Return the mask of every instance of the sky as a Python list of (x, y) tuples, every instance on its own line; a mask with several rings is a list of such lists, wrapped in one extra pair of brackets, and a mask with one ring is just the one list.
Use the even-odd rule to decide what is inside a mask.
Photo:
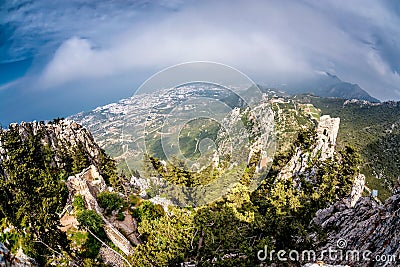
[(0, 0), (0, 122), (3, 126), (13, 122), (50, 119), (70, 115), (129, 97), (151, 75), (169, 66), (190, 61), (212, 61), (229, 65), (243, 72), (256, 82), (266, 86), (329, 71), (345, 81), (358, 84), (371, 95), (381, 100), (400, 100), (400, 12), (400, 1), (344, 0), (311, 1), (307, 0), (263, 1), (239, 1), (233, 0), (205, 1), (155, 0), (149, 1), (105, 0), (99, 1), (77, 0), (62, 1), (42, 0), (31, 1), (17, 0)]

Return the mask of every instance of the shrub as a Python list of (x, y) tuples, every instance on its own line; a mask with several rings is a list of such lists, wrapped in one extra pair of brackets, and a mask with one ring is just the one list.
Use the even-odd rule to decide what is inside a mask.
[(92, 210), (86, 210), (79, 212), (77, 216), (77, 219), (80, 225), (80, 228), (88, 228), (95, 233), (99, 232), (102, 229), (103, 223), (102, 217), (96, 212)]
[(130, 195), (129, 197), (130, 205), (133, 206), (138, 206), (139, 203), (140, 205), (141, 199), (139, 196), (135, 195)]
[(73, 206), (77, 211), (81, 211), (85, 209), (85, 203), (83, 197), (80, 195), (76, 195), (74, 198), (73, 202)]
[(123, 221), (125, 219), (125, 215), (120, 211), (120, 213), (119, 211), (116, 217), (117, 220), (119, 221)]
[(105, 209), (105, 214), (110, 215), (112, 211), (116, 210), (116, 211), (120, 210), (121, 206), (124, 206), (124, 200), (116, 193), (105, 192), (101, 192), (97, 197), (97, 200), (100, 206), (104, 209)]
[(139, 220), (139, 221), (143, 221), (145, 219), (151, 220), (164, 216), (165, 212), (162, 206), (158, 204), (155, 205), (149, 201), (143, 201), (142, 204), (133, 211), (133, 216)]

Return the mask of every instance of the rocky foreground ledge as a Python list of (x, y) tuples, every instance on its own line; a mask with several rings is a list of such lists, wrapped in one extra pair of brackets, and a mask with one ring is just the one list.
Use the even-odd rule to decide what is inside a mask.
[[(312, 222), (320, 228), (324, 234), (325, 238), (315, 241), (317, 245), (317, 254), (330, 249), (342, 251), (343, 255), (339, 255), (334, 259), (327, 259), (324, 263), (354, 266), (400, 266), (400, 190), (395, 190), (394, 195), (388, 199), (383, 204), (379, 204), (371, 197), (362, 197), (352, 206), (349, 199), (343, 199), (337, 202), (325, 209), (319, 210)], [(312, 236), (318, 236), (315, 232)]]
[(15, 267), (32, 267), (37, 266), (36, 262), (32, 259), (26, 256), (21, 250), (15, 255), (11, 254), (11, 252), (3, 245), (5, 244), (0, 243), (0, 266), (2, 267), (6, 267), (10, 266)]

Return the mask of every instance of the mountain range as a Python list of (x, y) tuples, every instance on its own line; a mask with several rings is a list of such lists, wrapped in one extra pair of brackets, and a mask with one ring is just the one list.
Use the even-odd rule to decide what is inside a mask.
[[(328, 86), (339, 84), (353, 88), (347, 95), (354, 96), (357, 92), (365, 98), (375, 101), (353, 99), (349, 100), (341, 97), (323, 97), (307, 94), (294, 94), (300, 91), (292, 89), (293, 95), (274, 89), (261, 87), (262, 91), (274, 101), (283, 102), (278, 106), (282, 111), (283, 116), (277, 120), (275, 125), (279, 131), (285, 134), (281, 139), (289, 141), (279, 144), (286, 149), (295, 138), (288, 133), (295, 133), (302, 127), (298, 125), (312, 123), (307, 116), (317, 119), (322, 115), (329, 115), (341, 118), (338, 136), (338, 145), (342, 148), (348, 145), (355, 147), (360, 153), (365, 164), (362, 165), (363, 171), (367, 178), (367, 185), (379, 191), (379, 197), (383, 200), (390, 196), (398, 175), (397, 165), (396, 142), (398, 119), (400, 112), (399, 105), (395, 102), (381, 102), (371, 97), (357, 85), (353, 85), (342, 81), (335, 76), (328, 74), (323, 74), (318, 83)], [(181, 88), (177, 90), (168, 90), (160, 95), (140, 95), (98, 108), (92, 111), (79, 113), (69, 118), (86, 126), (93, 134), (99, 144), (119, 162), (119, 167), (124, 168), (126, 154), (122, 150), (119, 134), (124, 130), (128, 134), (139, 136), (143, 134), (145, 122), (144, 117), (149, 116), (149, 106), (157, 106), (155, 116), (164, 116), (166, 104), (163, 99), (167, 94), (171, 102), (167, 104), (171, 106), (177, 105), (177, 103), (186, 101), (192, 95), (220, 94), (220, 100), (233, 107), (241, 104), (237, 95), (224, 93), (223, 90), (210, 91), (204, 90), (193, 94), (191, 88)], [(131, 155), (138, 155), (144, 151), (140, 146), (137, 138), (136, 144), (129, 144)], [(136, 169), (140, 169), (140, 160), (131, 158), (129, 164)], [(161, 149), (153, 139), (148, 148), (155, 152)], [(130, 118), (128, 122), (124, 121), (127, 113)], [(381, 151), (377, 157), (375, 151)], [(271, 106), (276, 108), (278, 103)], [(133, 130), (126, 131), (128, 128)], [(290, 115), (294, 112), (294, 116)]]
[[(7, 265), (13, 255), (20, 255), (40, 264), (102, 266), (106, 263), (137, 266), (189, 266), (193, 264), (204, 266), (269, 266), (274, 263), (290, 266), (312, 266), (323, 263), (311, 258), (281, 262), (279, 257), (259, 257), (265, 249), (309, 251), (320, 253), (329, 248), (337, 249), (338, 240), (345, 240), (340, 251), (371, 251), (371, 259), (360, 260), (344, 258), (324, 259), (325, 263), (340, 266), (380, 266), (382, 262), (372, 260), (385, 255), (385, 266), (396, 266), (399, 253), (398, 238), (389, 238), (390, 233), (398, 236), (398, 207), (399, 201), (398, 170), (398, 140), (400, 105), (395, 102), (374, 103), (364, 100), (352, 100), (303, 94), (291, 95), (271, 89), (264, 89), (265, 93), (251, 109), (234, 95), (228, 93), (222, 88), (198, 84), (165, 89), (156, 93), (139, 95), (61, 120), (15, 124), (0, 131), (0, 242), (9, 247), (3, 249)], [(212, 105), (215, 118), (223, 111), (215, 102), (192, 102), (199, 96), (208, 99), (212, 97), (230, 108), (220, 126), (212, 120), (205, 120), (194, 106)], [(204, 193), (183, 189), (211, 184), (221, 176), (234, 179), (217, 184), (213, 191), (224, 193), (191, 206), (191, 201)], [(168, 158), (165, 150), (179, 144), (184, 155), (194, 164), (187, 166), (174, 157)], [(187, 124), (178, 134), (177, 144), (171, 141), (162, 142), (162, 136), (171, 136), (177, 128), (180, 117)], [(238, 138), (236, 151), (230, 153), (229, 138)], [(254, 187), (251, 178), (260, 176), (264, 179)], [(269, 132), (272, 121), (274, 125), (274, 143)], [(178, 114), (194, 114), (194, 120)], [(202, 169), (203, 162), (212, 162)], [(169, 188), (168, 183), (178, 185)], [(167, 121), (169, 128), (162, 127)]]
[(343, 81), (338, 77), (328, 72), (321, 72), (309, 78), (294, 81), (279, 85), (280, 84), (273, 86), (277, 90), (283, 91), (291, 95), (302, 94), (311, 94), (322, 97), (331, 97), (351, 100), (352, 99), (365, 100), (371, 102), (380, 102), (379, 100), (371, 96), (363, 89), (359, 85)]

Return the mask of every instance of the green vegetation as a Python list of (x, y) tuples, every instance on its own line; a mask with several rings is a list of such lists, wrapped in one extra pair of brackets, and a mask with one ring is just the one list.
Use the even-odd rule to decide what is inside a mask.
[[(156, 213), (153, 204), (147, 201), (141, 202), (135, 195), (131, 200), (133, 206), (137, 206), (132, 213), (138, 220), (138, 229), (141, 239), (144, 243), (136, 247), (135, 253), (131, 259), (135, 266), (173, 266), (182, 262), (192, 262), (199, 266), (255, 266), (259, 264), (256, 255), (266, 244), (270, 250), (312, 248), (313, 244), (307, 233), (315, 226), (309, 224), (316, 211), (348, 195), (354, 178), (359, 172), (358, 167), (360, 163), (359, 155), (353, 147), (346, 146), (332, 159), (320, 162), (318, 154), (308, 160), (308, 168), (304, 174), (285, 179), (277, 179), (277, 174), (289, 161), (297, 149), (301, 149), (304, 153), (311, 152), (316, 138), (315, 128), (319, 115), (319, 110), (307, 105), (308, 110), (300, 110), (292, 103), (276, 103), (275, 110), (283, 110), (276, 119), (280, 122), (278, 129), (279, 148), (275, 156), (271, 169), (262, 185), (253, 193), (249, 193), (249, 179), (255, 172), (259, 158), (256, 154), (246, 166), (242, 166), (245, 170), (237, 185), (224, 197), (207, 205), (192, 209), (170, 207), (168, 216)], [(207, 182), (220, 172), (209, 171), (202, 173), (189, 172), (182, 163), (163, 163), (155, 156), (148, 156), (144, 164), (151, 176), (163, 177), (173, 183), (188, 186), (196, 186)], [(231, 175), (237, 175), (239, 168), (229, 170)], [(244, 123), (250, 127), (245, 117), (243, 117)]]
[(74, 229), (76, 228), (72, 228), (67, 231), (68, 240), (69, 239), (73, 245), (75, 249), (75, 250), (82, 251), (85, 249), (85, 245), (89, 238), (89, 233), (85, 231)]
[(113, 211), (119, 211), (122, 207), (126, 205), (124, 200), (116, 193), (111, 193), (105, 191), (100, 193), (97, 197), (98, 204), (105, 210), (106, 215), (111, 215), (112, 210)]
[(138, 231), (144, 243), (136, 247), (134, 253), (130, 259), (133, 265), (138, 267), (145, 266), (173, 266), (184, 261), (186, 253), (191, 246), (191, 240), (193, 237), (194, 230), (193, 225), (193, 214), (181, 209), (172, 209), (173, 215), (171, 216), (163, 216), (156, 218), (158, 219), (144, 217), (142, 221), (139, 224)]
[[(238, 178), (235, 185), (226, 195), (206, 205), (195, 208), (184, 208), (168, 207), (168, 212), (161, 206), (132, 194), (126, 195), (127, 203), (118, 193), (104, 192), (97, 195), (98, 202), (108, 216), (115, 210), (117, 220), (124, 220), (128, 204), (131, 215), (136, 219), (138, 226), (137, 231), (141, 244), (137, 245), (128, 260), (135, 266), (176, 266), (183, 262), (192, 262), (199, 266), (258, 266), (257, 251), (267, 246), (271, 249), (309, 249), (313, 247), (313, 242), (307, 233), (315, 228), (310, 223), (316, 211), (349, 194), (354, 177), (358, 174), (361, 160), (365, 165), (366, 157), (383, 148), (388, 157), (396, 148), (386, 144), (400, 141), (394, 133), (370, 142), (361, 156), (357, 152), (360, 143), (345, 142), (340, 132), (340, 149), (333, 159), (321, 161), (318, 154), (308, 159), (308, 166), (304, 173), (288, 178), (277, 178), (279, 172), (299, 149), (305, 153), (312, 151), (316, 136), (315, 129), (320, 109), (325, 113), (323, 103), (298, 107), (293, 102), (273, 104), (275, 111), (281, 110), (276, 118), (279, 145), (270, 171), (261, 186), (255, 192), (250, 192), (250, 179), (255, 174), (261, 154), (256, 154), (243, 166), (229, 166), (231, 154), (217, 167), (209, 166), (198, 172), (192, 172), (178, 159), (165, 163), (154, 154), (148, 155), (143, 162), (143, 169), (147, 176), (162, 177), (175, 184), (190, 187), (207, 184), (223, 174)], [(58, 214), (65, 205), (67, 191), (64, 181), (69, 174), (78, 172), (93, 163), (82, 145), (75, 145), (73, 155), (65, 154), (60, 157), (64, 167), (55, 168), (53, 151), (40, 142), (40, 135), (34, 135), (23, 140), (17, 131), (2, 131), (1, 140), (8, 156), (3, 163), (4, 171), (0, 169), (0, 231), (11, 225), (15, 227), (5, 234), (0, 234), (0, 241), (8, 240), (14, 251), (21, 246), (28, 255), (34, 257), (44, 266), (49, 263), (49, 258), (53, 253), (43, 243), (51, 245), (70, 257), (79, 260), (81, 266), (101, 266), (97, 259), (101, 243), (91, 235), (89, 231), (107, 243), (102, 216), (91, 210), (86, 210), (83, 196), (75, 195), (73, 202), (74, 211), (81, 229), (69, 229), (67, 234), (60, 231)], [(197, 131), (191, 132), (185, 129), (181, 138), (185, 155), (197, 158), (197, 138), (216, 138), (216, 124), (213, 131), (203, 129), (201, 123), (197, 124)], [(107, 183), (122, 192), (122, 181), (117, 175), (115, 162), (101, 150), (98, 158), (100, 171)], [(398, 165), (390, 165), (376, 159), (377, 166), (387, 172)], [(245, 115), (242, 119), (246, 127), (251, 127), (251, 123)], [(349, 131), (349, 124), (345, 124), (344, 131)]]
[(86, 229), (87, 228), (95, 233), (97, 233), (101, 230), (103, 225), (103, 221), (100, 215), (96, 212), (92, 210), (83, 210), (77, 214), (77, 219), (82, 229)]
[(77, 212), (81, 211), (85, 209), (85, 203), (83, 197), (80, 195), (75, 195), (74, 198), (73, 202), (73, 206)]
[(141, 198), (138, 196), (134, 194), (133, 194), (129, 196), (129, 204), (132, 206), (136, 206), (140, 204), (141, 202)]
[[(67, 142), (62, 144), (56, 140), (49, 146), (48, 133), (44, 127), (37, 131), (27, 125), (24, 129), (27, 134), (21, 135), (19, 126), (0, 131), (1, 152), (4, 159), (0, 165), (0, 242), (5, 243), (15, 254), (20, 247), (29, 256), (35, 259), (40, 266), (45, 266), (55, 260), (54, 256), (64, 255), (63, 261), (69, 261), (74, 260), (79, 262), (84, 258), (92, 258), (91, 263), (96, 264), (96, 258), (101, 245), (95, 238), (83, 231), (79, 230), (64, 232), (60, 229), (60, 219), (59, 215), (64, 209), (68, 195), (68, 190), (65, 184), (67, 177), (80, 172), (91, 164), (95, 164), (99, 169), (109, 184), (119, 184), (114, 161), (102, 151), (97, 158), (91, 157), (82, 143), (78, 142), (74, 147)], [(74, 211), (83, 227), (87, 227), (94, 232), (103, 240), (107, 240), (104, 232), (101, 227), (102, 221), (95, 212), (85, 211), (85, 204), (82, 196), (76, 195), (73, 201)], [(59, 124), (62, 119), (57, 119), (51, 124)]]
[[(58, 227), (59, 219), (57, 212), (61, 212), (65, 203), (68, 191), (63, 181), (67, 176), (66, 172), (55, 167), (52, 161), (54, 156), (50, 148), (40, 142), (41, 132), (36, 135), (31, 135), (23, 140), (16, 129), (9, 129), (11, 130), (1, 132), (0, 139), (2, 144), (2, 148), (6, 151), (6, 158), (2, 163), (6, 175), (0, 171), (0, 221), (9, 225), (15, 226), (14, 236), (10, 247), (14, 250), (22, 246), (25, 252), (29, 255), (35, 258), (42, 264), (46, 261), (43, 255), (47, 255), (51, 253), (44, 244), (51, 244), (53, 247), (58, 245), (65, 248), (67, 241), (65, 233), (61, 232)], [(0, 242), (4, 242), (4, 236), (0, 234)]]
[[(84, 231), (89, 230), (99, 238), (103, 240), (107, 240), (106, 235), (103, 229), (103, 221), (101, 216), (96, 212), (92, 210), (85, 210), (78, 212), (76, 217), (79, 223), (80, 229)], [(85, 240), (80, 240), (80, 242), (84, 242), (84, 249), (80, 252), (80, 256), (84, 258), (96, 259), (102, 244), (94, 237), (90, 233), (86, 232), (85, 235)], [(75, 238), (71, 240), (76, 240), (76, 236)]]
[(140, 205), (139, 207), (135, 208), (132, 214), (138, 221), (151, 220), (153, 220), (161, 217), (165, 215), (164, 211), (162, 206), (157, 204), (155, 205), (153, 204), (149, 201), (143, 201)]
[(361, 153), (361, 172), (366, 175), (366, 185), (371, 189), (376, 189), (380, 192), (378, 196), (382, 201), (391, 196), (393, 187), (400, 175), (400, 160), (399, 145), (400, 125), (398, 122), (400, 115), (400, 107), (399, 103), (393, 102), (387, 102), (377, 105), (364, 104), (361, 102), (351, 103), (344, 105), (345, 100), (333, 98), (325, 98), (303, 95), (297, 97), (300, 102), (307, 103), (311, 103), (316, 107), (322, 111), (322, 115), (327, 114), (341, 119), (337, 142), (339, 150), (347, 146), (351, 146)]
[(146, 177), (162, 177), (172, 183), (178, 185), (182, 185), (188, 187), (194, 187), (199, 185), (203, 185), (207, 184), (217, 178), (222, 172), (218, 170), (211, 165), (203, 169), (199, 172), (193, 172), (189, 170), (188, 166), (186, 166), (184, 162), (176, 158), (173, 159), (171, 163), (166, 161), (165, 166), (158, 158), (151, 156), (147, 156), (144, 160), (144, 170), (146, 174)]
[(90, 165), (90, 161), (88, 155), (86, 154), (82, 144), (80, 142), (75, 148), (74, 146), (74, 151), (72, 157), (73, 160), (72, 165), (72, 172), (76, 174), (81, 172), (82, 170), (86, 168)]
[[(258, 250), (263, 249), (266, 244), (269, 249), (309, 249), (313, 247), (313, 243), (307, 233), (315, 226), (309, 224), (316, 211), (349, 194), (354, 177), (358, 174), (359, 156), (354, 148), (346, 147), (336, 155), (335, 159), (320, 161), (317, 156), (310, 159), (310, 165), (305, 174), (286, 179), (276, 180), (276, 175), (292, 156), (295, 147), (299, 147), (304, 151), (311, 151), (316, 136), (314, 130), (306, 129), (298, 133), (291, 148), (287, 152), (277, 153), (271, 171), (261, 186), (254, 192), (250, 194), (245, 178), (224, 197), (207, 205), (195, 209), (177, 208), (169, 207), (169, 216), (155, 213), (155, 206), (148, 201), (144, 201), (140, 206), (133, 211), (134, 217), (138, 218), (138, 229), (141, 239), (144, 243), (136, 247), (135, 252), (131, 259), (135, 266), (173, 266), (182, 262), (192, 262), (199, 266), (257, 266), (259, 263), (256, 257)], [(133, 205), (139, 202), (137, 197), (133, 197)], [(254, 166), (250, 165), (246, 167), (250, 173)]]
[(292, 146), (297, 139), (298, 133), (307, 129), (314, 129), (317, 124), (317, 120), (308, 113), (304, 111), (304, 107), (298, 105), (297, 101), (287, 101), (289, 102), (277, 103), (272, 103), (271, 107), (274, 112), (275, 116), (275, 123), (278, 147), (277, 146), (277, 151), (278, 155), (286, 154), (291, 153)]
[(120, 210), (117, 214), (116, 219), (119, 221), (124, 221), (125, 217), (125, 216)]
[(199, 142), (207, 138), (215, 142), (220, 127), (219, 123), (211, 119), (205, 118), (197, 118), (197, 119), (190, 121), (184, 125), (183, 129), (179, 132), (179, 146), (180, 150), (184, 157), (193, 160), (197, 160), (201, 155), (199, 146)]
[(100, 150), (99, 161), (99, 166), (100, 173), (104, 179), (107, 184), (112, 186), (115, 190), (121, 191), (122, 189), (120, 178), (117, 174), (116, 167), (116, 162), (111, 157), (106, 154), (104, 150)]

